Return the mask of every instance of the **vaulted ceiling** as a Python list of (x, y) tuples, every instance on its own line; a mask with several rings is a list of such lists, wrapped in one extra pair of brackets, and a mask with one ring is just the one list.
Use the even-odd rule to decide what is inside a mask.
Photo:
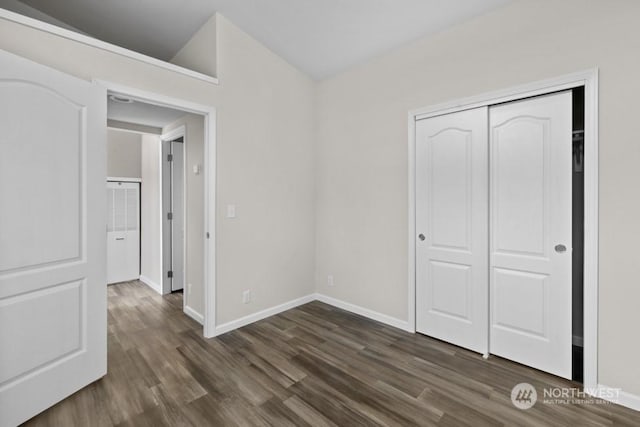
[(295, 66), (317, 79), (329, 77), (365, 60), (383, 53), (419, 37), (438, 32), (508, 3), (513, 0), (134, 0), (20, 0), (25, 4), (99, 39), (168, 61), (217, 10), (241, 28)]

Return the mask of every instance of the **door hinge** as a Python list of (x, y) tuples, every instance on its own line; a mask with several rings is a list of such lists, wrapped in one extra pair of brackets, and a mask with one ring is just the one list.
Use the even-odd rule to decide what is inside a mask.
[(173, 220), (173, 213), (171, 212), (170, 211), (167, 215), (167, 219), (169, 220)]
[(167, 276), (168, 278), (172, 278), (173, 276), (173, 271), (168, 271)]
[(210, 233), (208, 232), (206, 232), (206, 238), (209, 239), (210, 237)]
[(168, 154), (167, 156), (167, 160), (168, 162), (172, 162), (173, 160), (173, 154)]

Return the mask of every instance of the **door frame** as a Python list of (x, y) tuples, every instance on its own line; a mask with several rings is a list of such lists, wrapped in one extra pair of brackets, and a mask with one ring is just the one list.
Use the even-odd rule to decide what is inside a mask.
[(417, 120), (480, 107), (493, 105), (580, 87), (585, 87), (584, 186), (584, 313), (589, 313), (584, 318), (584, 375), (583, 384), (585, 389), (594, 390), (598, 387), (598, 235), (598, 82), (599, 72), (597, 68), (587, 70), (465, 98), (455, 100), (410, 111), (408, 115), (408, 275), (408, 318), (409, 330), (416, 332), (416, 248), (415, 244), (416, 196), (415, 192), (416, 158), (416, 143), (415, 136)]
[[(161, 144), (172, 141), (181, 137), (183, 138), (183, 160), (182, 164), (183, 170), (182, 183), (184, 198), (182, 209), (183, 220), (185, 221), (184, 225), (186, 230), (186, 213), (187, 209), (186, 196), (187, 187), (186, 182), (187, 171), (186, 166), (186, 148), (187, 138), (185, 125), (182, 125), (164, 134), (160, 135)], [(162, 254), (163, 272), (161, 285), (164, 293), (169, 293), (172, 291), (171, 287), (168, 283), (165, 273), (168, 267), (163, 263), (165, 262), (164, 255), (165, 239), (169, 239), (169, 235), (172, 231), (165, 228), (165, 213), (161, 208), (162, 232), (162, 238), (163, 246), (161, 252)], [(182, 244), (183, 259), (186, 264), (187, 255), (186, 250), (186, 232)], [(183, 265), (183, 286), (186, 287), (186, 269)], [(187, 298), (183, 296), (183, 311), (187, 312)], [(164, 206), (164, 189), (160, 192), (161, 206)], [(163, 170), (162, 165), (165, 161), (165, 157), (161, 156), (161, 171)], [(173, 235), (171, 238), (171, 248), (173, 245)], [(163, 186), (165, 177), (162, 176)], [(183, 294), (188, 296), (188, 293)], [(192, 316), (193, 314), (187, 314)]]
[(217, 111), (215, 107), (196, 103), (182, 99), (143, 90), (100, 79), (94, 79), (93, 81), (106, 89), (107, 93), (120, 95), (150, 104), (181, 110), (187, 113), (202, 115), (204, 119), (204, 159), (203, 166), (205, 199), (204, 216), (204, 228), (205, 232), (204, 241), (204, 295), (203, 334), (206, 339), (216, 336), (216, 235), (216, 154), (217, 132)]

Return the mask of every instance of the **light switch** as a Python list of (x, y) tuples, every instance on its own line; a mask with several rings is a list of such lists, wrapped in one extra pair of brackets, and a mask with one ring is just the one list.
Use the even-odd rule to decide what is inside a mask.
[(228, 205), (227, 206), (227, 218), (236, 218), (236, 206), (232, 204)]
[(199, 175), (200, 171), (200, 166), (199, 164), (195, 164), (194, 166), (193, 164), (193, 172), (195, 175)]

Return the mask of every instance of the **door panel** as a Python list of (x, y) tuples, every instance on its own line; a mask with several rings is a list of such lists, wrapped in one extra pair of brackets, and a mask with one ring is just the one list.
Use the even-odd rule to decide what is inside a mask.
[[(567, 378), (571, 378), (571, 237), (572, 209), (571, 184), (572, 162), (571, 127), (572, 113), (571, 94), (567, 92), (490, 107), (490, 145), (491, 167), (490, 203), (491, 207), (490, 236), (491, 325), (490, 330), (491, 353)], [(554, 245), (566, 245), (566, 252), (555, 252)]]
[[(80, 330), (82, 325), (81, 300), (82, 289), (84, 285), (83, 281), (76, 281), (68, 283), (58, 284), (45, 289), (3, 299), (0, 303), (0, 310), (3, 320), (8, 319), (18, 326), (4, 332), (2, 338), (14, 342), (19, 341), (23, 335), (39, 342), (40, 351), (23, 354), (21, 346), (9, 346), (2, 349), (3, 357), (0, 366), (0, 383), (5, 383), (23, 374), (34, 370), (60, 358), (78, 351), (81, 347), (81, 337)], [(56, 321), (43, 324), (36, 324), (30, 320), (32, 313), (57, 312)], [(64, 329), (67, 333), (60, 335), (58, 328)]]
[[(82, 153), (86, 150), (86, 139), (78, 132), (86, 128), (86, 118), (83, 106), (49, 88), (31, 82), (3, 78), (0, 82), (0, 96), (4, 101), (1, 105), (3, 150), (3, 178), (0, 189), (3, 195), (23, 199), (21, 204), (19, 200), (3, 198), (3, 207), (0, 211), (0, 222), (13, 225), (2, 229), (2, 245), (0, 249), (0, 273), (8, 273), (36, 267), (78, 261), (84, 253), (81, 216), (84, 200), (80, 177), (84, 165)], [(46, 126), (25, 126), (32, 117), (46, 117)], [(56, 159), (65, 159), (65, 167), (49, 162)], [(17, 173), (8, 176), (9, 168)], [(50, 177), (51, 171), (55, 171), (55, 180)], [(32, 187), (34, 182), (38, 182), (37, 188)], [(63, 140), (69, 143), (55, 144)], [(29, 142), (28, 147), (23, 146), (25, 141)], [(17, 171), (15, 165), (20, 165), (21, 169)], [(48, 211), (52, 215), (41, 215)]]
[(432, 234), (431, 245), (434, 248), (470, 250), (469, 230), (472, 213), (470, 209), (471, 197), (471, 155), (472, 131), (450, 128), (430, 137), (427, 152), (427, 167), (430, 171), (429, 176), (430, 185), (428, 190), (430, 194), (429, 208), (431, 212), (429, 228)]
[(446, 316), (450, 316), (467, 322), (471, 321), (469, 302), (472, 298), (470, 294), (471, 287), (470, 266), (458, 264), (435, 261), (431, 261), (429, 268), (430, 273), (431, 293), (428, 305), (430, 312)]
[(488, 185), (487, 108), (481, 108), (417, 121), (416, 129), (416, 231), (425, 236), (424, 240), (416, 239), (416, 325), (419, 332), (483, 353), (488, 349), (488, 233), (487, 228), (488, 214), (487, 199)]
[[(546, 322), (548, 317), (548, 275), (520, 271), (504, 270), (497, 268), (494, 271), (493, 294), (495, 310), (494, 325), (498, 328), (535, 335), (544, 338), (547, 328)], [(511, 304), (515, 300), (527, 301), (527, 304)]]
[(0, 169), (0, 317), (0, 425), (17, 425), (104, 375), (106, 371), (106, 342), (105, 201), (104, 192), (105, 172), (106, 92), (99, 87), (0, 50), (0, 52)]
[(549, 155), (549, 134), (549, 118), (524, 117), (514, 118), (493, 128), (494, 136), (493, 142), (494, 158), (491, 164), (492, 172), (496, 178), (493, 195), (494, 211), (493, 231), (495, 238), (495, 251), (507, 254), (516, 252), (536, 256), (546, 257), (548, 233), (545, 233), (545, 226), (549, 221), (548, 191), (549, 179), (549, 161), (544, 157)]

